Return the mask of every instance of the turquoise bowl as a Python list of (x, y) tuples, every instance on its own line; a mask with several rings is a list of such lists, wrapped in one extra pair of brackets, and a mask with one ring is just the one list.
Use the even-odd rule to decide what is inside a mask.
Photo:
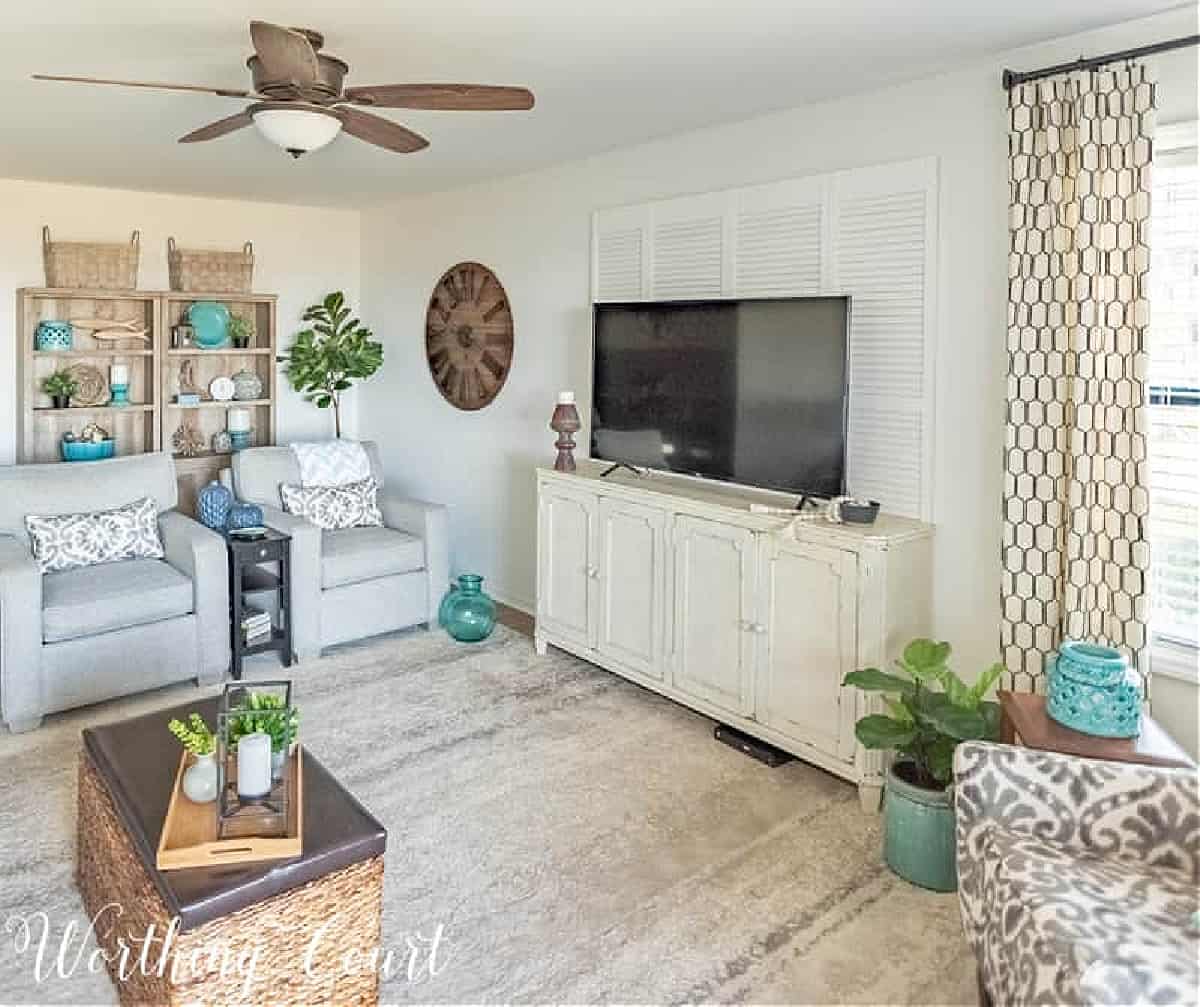
[(71, 350), (73, 346), (73, 326), (69, 321), (47, 320), (41, 320), (35, 328), (35, 348), (39, 351), (62, 351)]
[(1119, 738), (1134, 737), (1140, 733), (1142, 689), (1132, 674), (1126, 657), (1114, 648), (1081, 641), (1065, 641), (1048, 663), (1047, 712), (1052, 719), (1069, 728), (1093, 736)]
[(229, 310), (224, 304), (214, 301), (196, 301), (187, 310), (187, 320), (193, 329), (195, 346), (202, 349), (215, 349), (225, 347), (229, 341), (229, 325), (231, 316)]
[(115, 441), (110, 438), (101, 442), (79, 441), (61, 441), (61, 451), (63, 460), (67, 462), (100, 460), (114, 457)]

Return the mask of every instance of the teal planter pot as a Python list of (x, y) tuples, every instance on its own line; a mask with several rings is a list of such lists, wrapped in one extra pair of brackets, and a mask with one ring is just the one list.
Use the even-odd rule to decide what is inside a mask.
[(938, 792), (915, 786), (898, 777), (893, 767), (888, 774), (885, 787), (884, 810), (884, 855), (887, 865), (899, 876), (917, 886), (939, 892), (956, 891), (955, 835), (952, 787)]
[(439, 623), (453, 638), (462, 642), (478, 642), (489, 636), (495, 627), (496, 607), (494, 602), (482, 589), (482, 576), (472, 574), (463, 574), (458, 577), (457, 585), (452, 586), (439, 607)]

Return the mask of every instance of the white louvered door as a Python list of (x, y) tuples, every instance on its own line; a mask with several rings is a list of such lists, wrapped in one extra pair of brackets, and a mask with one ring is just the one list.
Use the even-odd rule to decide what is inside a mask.
[(801, 296), (821, 294), (827, 281), (825, 237), (827, 182), (825, 178), (791, 180), (733, 191), (731, 201), (733, 241), (733, 295), (739, 297)]
[(728, 200), (723, 192), (711, 195), (693, 196), (653, 204), (651, 208), (652, 228), (650, 272), (651, 276), (651, 296), (656, 300), (720, 298), (728, 293), (728, 243), (725, 235)]
[(851, 294), (850, 383), (846, 485), (851, 493), (880, 500), (890, 512), (926, 519), (931, 518), (932, 496), (934, 341), (935, 324), (936, 162), (929, 160), (840, 173), (834, 178), (831, 219), (833, 289)]
[(602, 301), (850, 295), (851, 305), (847, 485), (851, 493), (880, 500), (888, 512), (932, 519), (933, 393), (936, 310), (937, 163), (933, 158), (784, 181), (597, 212), (593, 227), (593, 299)]

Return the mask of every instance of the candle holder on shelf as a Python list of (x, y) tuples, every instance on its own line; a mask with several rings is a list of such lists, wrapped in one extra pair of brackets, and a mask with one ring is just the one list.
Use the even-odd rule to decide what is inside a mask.
[(573, 436), (582, 426), (576, 406), (574, 392), (564, 391), (559, 394), (556, 406), (549, 427), (560, 435), (554, 444), (558, 451), (554, 467), (558, 471), (574, 472), (576, 468), (573, 452), (576, 445)]
[(111, 396), (110, 405), (114, 407), (125, 407), (130, 405), (129, 394), (129, 369), (127, 364), (113, 364), (110, 368), (110, 374), (109, 383)]
[(256, 682), (251, 685), (240, 683), (227, 683), (220, 699), (217, 722), (218, 812), (218, 839), (288, 836), (293, 748), (297, 741), (298, 712), (292, 701), (290, 680)]

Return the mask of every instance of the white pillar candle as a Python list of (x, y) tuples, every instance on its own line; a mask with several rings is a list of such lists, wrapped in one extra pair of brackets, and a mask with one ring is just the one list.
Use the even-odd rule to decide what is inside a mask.
[(110, 368), (110, 384), (115, 385), (127, 385), (129, 378), (128, 366), (124, 364), (113, 364)]
[(562, 391), (559, 393), (557, 401), (559, 405), (574, 405), (576, 401), (574, 391)]
[(235, 432), (246, 432), (250, 430), (250, 415), (249, 410), (240, 408), (233, 408), (228, 410), (227, 415), (227, 430), (232, 433)]
[(271, 769), (271, 740), (269, 735), (261, 732), (255, 732), (239, 739), (237, 753), (238, 781), (238, 795), (244, 799), (260, 799), (268, 795), (271, 789), (272, 774)]

